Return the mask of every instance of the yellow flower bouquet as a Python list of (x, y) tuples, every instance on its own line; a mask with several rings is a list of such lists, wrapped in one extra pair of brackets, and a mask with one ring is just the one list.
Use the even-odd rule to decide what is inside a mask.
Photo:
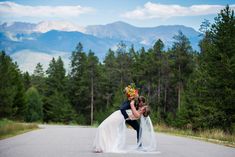
[(133, 99), (139, 96), (138, 91), (139, 90), (135, 89), (135, 84), (130, 84), (132, 85), (127, 85), (129, 86), (125, 87), (124, 91), (126, 95), (129, 100)]

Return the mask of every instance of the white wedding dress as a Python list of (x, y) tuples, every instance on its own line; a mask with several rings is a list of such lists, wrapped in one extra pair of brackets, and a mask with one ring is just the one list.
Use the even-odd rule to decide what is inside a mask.
[[(93, 145), (93, 150), (96, 152), (110, 152), (121, 153), (131, 151), (126, 145), (126, 132), (127, 126), (126, 128), (125, 120), (120, 110), (114, 112), (101, 123), (98, 128), (97, 131)], [(145, 117), (141, 116), (140, 123), (140, 141), (136, 146), (134, 149), (137, 150), (137, 146), (140, 142), (142, 146), (142, 151), (152, 151), (156, 150), (156, 141), (155, 135), (150, 117)], [(132, 114), (131, 110), (127, 110), (128, 115)]]

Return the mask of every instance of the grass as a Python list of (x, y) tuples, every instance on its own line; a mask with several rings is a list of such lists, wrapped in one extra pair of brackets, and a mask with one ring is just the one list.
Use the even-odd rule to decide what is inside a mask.
[(38, 128), (39, 127), (35, 124), (31, 123), (25, 123), (17, 122), (6, 119), (1, 119), (0, 122), (0, 139), (4, 139), (10, 137), (20, 134), (33, 130)]
[(214, 143), (219, 144), (220, 144), (228, 146), (233, 147), (235, 148), (235, 134), (227, 134), (225, 133), (221, 130), (216, 129), (200, 131), (196, 132), (192, 132), (194, 131), (188, 129), (186, 130), (178, 129), (164, 125), (165, 124), (159, 124), (154, 126), (155, 131), (160, 132), (167, 133), (180, 136), (184, 136), (197, 139)]

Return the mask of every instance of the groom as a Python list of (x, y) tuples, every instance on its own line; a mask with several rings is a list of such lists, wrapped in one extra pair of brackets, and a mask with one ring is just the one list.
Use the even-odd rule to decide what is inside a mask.
[[(132, 128), (136, 130), (137, 134), (137, 143), (139, 142), (140, 132), (139, 133), (140, 127), (140, 126), (138, 122), (136, 121), (138, 120), (127, 120), (129, 117), (127, 113), (126, 114), (126, 110), (131, 109), (130, 104), (130, 100), (128, 100), (124, 102), (120, 108), (121, 112), (124, 117), (124, 118), (126, 121), (126, 123), (130, 125), (131, 127), (132, 125)], [(137, 105), (135, 105), (136, 109), (138, 110), (139, 107), (142, 107), (145, 102), (145, 97), (141, 96), (139, 96), (138, 99)]]

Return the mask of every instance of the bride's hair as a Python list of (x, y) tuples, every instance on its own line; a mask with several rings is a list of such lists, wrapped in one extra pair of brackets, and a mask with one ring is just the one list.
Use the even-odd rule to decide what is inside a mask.
[(144, 103), (145, 110), (143, 114), (144, 117), (148, 117), (149, 116), (151, 112), (150, 111), (150, 106), (148, 104)]

